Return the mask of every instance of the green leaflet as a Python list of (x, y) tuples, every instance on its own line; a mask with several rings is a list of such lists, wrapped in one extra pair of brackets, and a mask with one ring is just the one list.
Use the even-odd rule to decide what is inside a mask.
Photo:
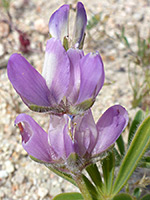
[(124, 142), (122, 136), (123, 135), (120, 135), (116, 142), (117, 142), (117, 144), (120, 154), (123, 156), (125, 152), (125, 147)]
[(150, 116), (146, 118), (140, 126), (135, 134), (135, 135), (129, 148), (123, 160), (122, 161), (118, 174), (114, 183), (114, 186), (112, 192), (113, 195), (116, 195), (126, 183), (132, 174), (138, 163), (142, 157), (144, 153), (150, 144)]
[(140, 200), (150, 200), (150, 194), (146, 194), (148, 195), (144, 195)]
[(138, 199), (139, 199), (139, 198), (141, 194), (141, 189), (137, 187), (137, 188), (134, 189), (133, 196)]
[(109, 152), (107, 157), (105, 158), (104, 159), (102, 162), (103, 177), (104, 179), (103, 189), (104, 193), (108, 195), (112, 193), (111, 192), (113, 184), (114, 176), (115, 160), (114, 154), (113, 152)]
[(145, 168), (149, 168), (150, 170), (150, 156), (146, 156), (148, 157), (143, 157), (141, 161), (140, 162), (139, 166)]
[(133, 200), (133, 199), (129, 194), (125, 193), (122, 193), (117, 195), (111, 200)]
[(72, 193), (64, 193), (60, 194), (53, 198), (53, 200), (84, 200), (81, 194), (76, 192)]
[(96, 200), (100, 198), (98, 197), (99, 195), (96, 189), (89, 179), (84, 175), (82, 176), (84, 177), (82, 177), (85, 184), (87, 188), (90, 193), (93, 200)]
[(86, 170), (94, 183), (97, 188), (101, 191), (102, 185), (103, 184), (102, 180), (101, 175), (98, 168), (96, 164), (93, 164), (89, 165), (86, 169)]

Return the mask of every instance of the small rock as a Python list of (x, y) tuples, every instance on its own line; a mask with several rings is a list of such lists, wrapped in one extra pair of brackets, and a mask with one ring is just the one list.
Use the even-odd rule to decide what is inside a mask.
[(5, 51), (4, 47), (0, 42), (0, 56), (4, 55)]
[(61, 193), (61, 191), (60, 184), (58, 184), (58, 180), (53, 180), (50, 190), (50, 194), (53, 196), (55, 196), (60, 193)]
[(11, 173), (14, 172), (15, 169), (14, 166), (11, 162), (12, 161), (7, 160), (4, 164), (5, 169), (7, 173)]
[(141, 13), (135, 13), (133, 16), (133, 18), (137, 21), (143, 21), (144, 19), (144, 15)]
[(0, 170), (0, 179), (7, 178), (8, 176), (8, 175), (7, 171), (3, 170)]
[(0, 198), (4, 197), (5, 195), (3, 191), (0, 191)]
[(22, 184), (25, 178), (24, 174), (17, 172), (19, 173), (15, 173), (17, 174), (12, 178), (12, 181), (18, 184)]
[(125, 45), (121, 43), (118, 44), (118, 49), (122, 50), (125, 49)]
[(48, 190), (46, 188), (40, 187), (38, 189), (38, 194), (41, 198), (45, 197), (48, 193)]
[(15, 0), (13, 1), (11, 6), (15, 8), (16, 9), (20, 9), (24, 6), (25, 2), (24, 0)]
[(0, 39), (2, 37), (6, 37), (9, 33), (9, 25), (7, 23), (1, 22), (0, 23)]
[(48, 34), (48, 25), (49, 24), (45, 23), (44, 19), (37, 19), (36, 21), (35, 19), (34, 26), (35, 30), (43, 34)]

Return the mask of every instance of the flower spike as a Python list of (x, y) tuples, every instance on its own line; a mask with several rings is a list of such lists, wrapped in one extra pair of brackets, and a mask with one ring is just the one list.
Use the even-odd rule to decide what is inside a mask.
[[(24, 114), (20, 114), (16, 119), (15, 123), (19, 126), (22, 138), (22, 145), (29, 155), (48, 165), (53, 165), (60, 170), (62, 169), (69, 173), (73, 172), (78, 169), (82, 171), (83, 168), (89, 164), (95, 161), (95, 157), (101, 157), (102, 154), (113, 145), (122, 132), (126, 126), (128, 122), (128, 116), (127, 111), (121, 105), (116, 105), (109, 108), (99, 119), (97, 124), (95, 124), (92, 114), (91, 110), (89, 110), (82, 116), (76, 116), (73, 118), (67, 115), (58, 116), (54, 115), (50, 116), (50, 124), (48, 134), (29, 116)], [(78, 165), (75, 164), (78, 163)]]

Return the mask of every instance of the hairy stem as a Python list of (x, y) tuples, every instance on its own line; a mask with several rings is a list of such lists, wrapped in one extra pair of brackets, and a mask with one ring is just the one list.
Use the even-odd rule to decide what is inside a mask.
[(92, 195), (91, 197), (90, 191), (89, 191), (83, 178), (83, 175), (81, 174), (77, 174), (79, 175), (74, 175), (74, 177), (73, 177), (78, 187), (79, 188), (82, 195), (84, 199), (85, 200), (93, 200)]

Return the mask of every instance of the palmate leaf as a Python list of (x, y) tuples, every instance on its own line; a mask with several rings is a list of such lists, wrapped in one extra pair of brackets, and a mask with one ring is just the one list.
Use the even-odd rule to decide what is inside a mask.
[(117, 176), (113, 187), (112, 194), (115, 195), (119, 192), (126, 183), (132, 174), (136, 167), (138, 163), (142, 157), (144, 153), (150, 144), (150, 116), (146, 118), (140, 126), (135, 134), (135, 135), (124, 158), (123, 159)]
[(76, 192), (72, 193), (64, 193), (60, 194), (53, 198), (53, 200), (84, 200), (81, 194)]
[(133, 199), (129, 194), (125, 193), (122, 193), (117, 195), (111, 200), (133, 200)]

